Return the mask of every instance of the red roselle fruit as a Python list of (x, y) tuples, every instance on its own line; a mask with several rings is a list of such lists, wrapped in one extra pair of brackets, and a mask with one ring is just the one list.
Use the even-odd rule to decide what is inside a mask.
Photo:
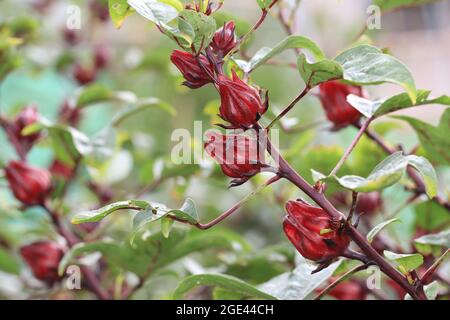
[(28, 152), (34, 144), (40, 137), (40, 133), (39, 132), (28, 135), (23, 135), (22, 130), (26, 127), (38, 121), (39, 116), (37, 110), (36, 106), (32, 105), (24, 108), (16, 117), (10, 125), (9, 128), (9, 134), (14, 135), (15, 140), (18, 141), (24, 150), (24, 151)]
[(253, 126), (267, 110), (268, 106), (268, 100), (267, 93), (264, 103), (262, 101), (258, 90), (247, 84), (238, 77), (234, 71), (232, 71), (232, 79), (227, 78), (225, 75), (218, 75), (216, 86), (220, 94), (221, 99), (221, 103), (219, 111), (221, 118), (231, 124), (230, 128), (236, 128), (247, 129)]
[(95, 66), (98, 70), (103, 69), (108, 65), (110, 58), (110, 53), (107, 47), (103, 45), (99, 45), (101, 46), (97, 46), (94, 50), (94, 62)]
[(66, 44), (73, 46), (79, 43), (81, 40), (79, 33), (74, 29), (64, 28), (62, 31), (63, 38)]
[(361, 114), (347, 102), (347, 95), (352, 94), (363, 97), (365, 96), (363, 89), (359, 86), (350, 85), (337, 81), (329, 81), (319, 85), (319, 98), (325, 111), (327, 117), (334, 125), (334, 129), (339, 129), (352, 124), (357, 123), (361, 116)]
[(106, 22), (108, 21), (110, 16), (109, 13), (108, 2), (103, 0), (91, 0), (90, 3), (90, 8), (93, 15), (95, 17), (102, 22)]
[(360, 193), (358, 196), (356, 211), (358, 213), (362, 213), (371, 215), (381, 210), (383, 205), (383, 204), (380, 192), (371, 192), (369, 193)]
[[(340, 283), (335, 287), (328, 292), (328, 294), (336, 299), (341, 300), (364, 300), (366, 296), (365, 292), (359, 283), (352, 281), (345, 281)], [(330, 284), (337, 279), (335, 278), (330, 278)]]
[(223, 27), (216, 31), (210, 45), (214, 53), (215, 53), (221, 58), (227, 55), (236, 45), (235, 25), (233, 21), (228, 21), (230, 22), (225, 23)]
[[(209, 83), (214, 82), (210, 75), (213, 75), (213, 67), (209, 61), (205, 56), (199, 56), (199, 59), (204, 68), (198, 63), (197, 58), (193, 54), (186, 52), (178, 50), (174, 50), (172, 53), (170, 58), (173, 64), (179, 69), (186, 81), (183, 82), (184, 85), (190, 88), (194, 89), (199, 88)], [(205, 71), (205, 67), (207, 71), (209, 72)]]
[[(184, 7), (189, 10), (193, 10), (199, 12), (200, 12), (200, 7), (198, 3), (195, 3), (195, 4), (193, 7), (192, 4), (188, 4)], [(208, 16), (211, 15), (212, 11), (212, 1), (210, 1), (207, 6), (203, 13)]]
[(74, 67), (73, 72), (73, 76), (80, 85), (84, 85), (88, 84), (92, 82), (96, 79), (97, 73), (97, 71), (95, 67), (89, 67), (77, 63)]
[(65, 100), (59, 112), (59, 119), (60, 121), (68, 124), (73, 127), (77, 127), (81, 118), (81, 109), (77, 107), (77, 106), (74, 102), (69, 100)]
[(51, 6), (53, 4), (54, 0), (35, 0), (31, 2), (31, 6), (38, 12), (42, 14), (48, 13), (47, 12)]
[(348, 246), (350, 241), (350, 237), (341, 230), (334, 230), (329, 215), (321, 208), (312, 206), (303, 200), (288, 201), (286, 205), (286, 210), (288, 214), (283, 221), (283, 225), (284, 231), (289, 239), (303, 257), (318, 262), (323, 262), (332, 259), (341, 255)]
[(60, 245), (51, 241), (38, 241), (24, 246), (20, 248), (20, 254), (32, 270), (34, 276), (38, 279), (51, 284), (58, 280), (60, 278), (57, 271), (58, 270), (58, 266), (63, 256), (64, 252)]
[(258, 141), (248, 136), (240, 135), (223, 135), (217, 132), (211, 133), (210, 131), (207, 135), (208, 140), (205, 144), (205, 150), (221, 167), (223, 173), (229, 177), (234, 178), (231, 183), (231, 186), (236, 186), (245, 182), (251, 177), (260, 172), (263, 168), (268, 166), (264, 162), (264, 154), (259, 147)]
[(74, 171), (74, 170), (73, 166), (68, 165), (58, 160), (54, 160), (51, 165), (49, 169), (49, 170), (53, 176), (63, 178), (67, 180), (73, 177)]
[(24, 204), (27, 205), (34, 205), (43, 204), (50, 192), (52, 186), (50, 173), (47, 170), (30, 166), (24, 162), (18, 161), (11, 161), (5, 168), (5, 174), (11, 190), (16, 198)]

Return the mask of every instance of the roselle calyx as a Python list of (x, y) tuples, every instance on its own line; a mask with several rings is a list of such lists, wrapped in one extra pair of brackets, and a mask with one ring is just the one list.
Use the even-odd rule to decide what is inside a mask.
[(241, 80), (233, 70), (231, 79), (222, 74), (219, 74), (217, 79), (216, 86), (220, 94), (221, 102), (219, 113), (220, 117), (232, 125), (226, 128), (241, 129), (248, 129), (254, 126), (261, 117), (268, 109), (268, 98), (266, 93), (265, 101), (263, 103), (258, 90)]
[(26, 163), (21, 161), (11, 161), (5, 168), (5, 175), (11, 190), (15, 197), (24, 204), (29, 206), (43, 204), (49, 195), (52, 186), (51, 175), (47, 170), (30, 166)]
[(67, 180), (73, 177), (74, 173), (74, 167), (70, 165), (66, 164), (61, 161), (57, 159), (55, 159), (52, 163), (49, 168), (49, 170), (53, 177), (58, 177)]
[(28, 126), (37, 122), (39, 118), (39, 115), (37, 111), (37, 107), (34, 105), (25, 107), (12, 121), (6, 121), (6, 131), (9, 138), (12, 142), (18, 144), (23, 152), (27, 153), (41, 136), (40, 132), (36, 132), (32, 134), (28, 135), (24, 135), (22, 132), (24, 128)]
[(288, 238), (302, 256), (313, 261), (321, 263), (335, 258), (341, 255), (349, 245), (350, 239), (348, 235), (342, 230), (333, 228), (333, 224), (329, 215), (321, 208), (313, 206), (302, 200), (288, 201), (286, 204), (287, 217), (286, 215), (283, 222), (283, 229)]
[(231, 182), (230, 186), (237, 186), (245, 182), (250, 178), (268, 166), (264, 161), (264, 154), (259, 147), (258, 140), (248, 136), (236, 134), (225, 135), (215, 132), (213, 133), (208, 133), (207, 136), (208, 141), (204, 145), (206, 151), (221, 167), (223, 173), (229, 177), (234, 178)]
[(235, 25), (233, 21), (228, 21), (230, 22), (225, 23), (223, 27), (216, 31), (213, 37), (212, 41), (210, 45), (214, 53), (220, 58), (222, 58), (227, 55), (230, 51), (234, 49), (237, 43), (235, 32)]
[(36, 278), (49, 284), (53, 283), (60, 279), (58, 272), (58, 266), (64, 254), (64, 250), (58, 243), (50, 241), (39, 241), (21, 247), (19, 252), (31, 269), (33, 274)]
[[(366, 296), (365, 290), (361, 286), (357, 281), (349, 280), (340, 283), (328, 292), (328, 296), (329, 295), (338, 300), (365, 300)], [(335, 277), (331, 277), (328, 282), (330, 283), (334, 282), (337, 278)]]
[(347, 101), (347, 97), (350, 93), (361, 97), (365, 97), (365, 95), (362, 87), (343, 83), (338, 80), (325, 82), (319, 85), (319, 92), (318, 96), (328, 119), (330, 121), (334, 124), (334, 129), (337, 130), (347, 126), (358, 122), (361, 116), (361, 113), (350, 105)]
[(356, 212), (358, 213), (362, 213), (370, 215), (374, 214), (382, 209), (383, 205), (383, 203), (380, 192), (376, 192), (363, 193), (359, 193), (356, 208)]
[(214, 82), (210, 75), (213, 75), (213, 67), (209, 61), (205, 56), (201, 55), (198, 58), (201, 64), (198, 63), (197, 57), (190, 53), (178, 50), (174, 50), (172, 53), (170, 58), (172, 62), (179, 70), (182, 74), (185, 80), (182, 84), (192, 89), (199, 88), (209, 83)]
[(93, 66), (86, 66), (79, 63), (76, 63), (73, 69), (73, 76), (76, 81), (81, 85), (85, 85), (95, 81), (95, 80), (97, 76), (97, 69)]
[(59, 113), (58, 117), (60, 122), (66, 123), (71, 126), (73, 127), (77, 127), (78, 126), (81, 119), (81, 108), (78, 107), (74, 101), (69, 100), (65, 100), (59, 111)]

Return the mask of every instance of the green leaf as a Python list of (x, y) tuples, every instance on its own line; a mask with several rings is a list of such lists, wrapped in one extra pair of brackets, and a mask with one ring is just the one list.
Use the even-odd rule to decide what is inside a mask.
[(263, 291), (274, 296), (278, 299), (283, 300), (303, 300), (329, 278), (331, 277), (336, 269), (340, 265), (341, 261), (335, 262), (326, 268), (313, 274), (312, 273), (317, 267), (299, 255), (297, 255), (295, 270), (277, 276), (265, 283), (261, 284), (258, 288)]
[(374, 113), (374, 117), (379, 117), (386, 114), (400, 110), (408, 108), (413, 107), (424, 105), (437, 104), (446, 105), (450, 105), (450, 97), (446, 95), (442, 95), (436, 98), (429, 98), (431, 91), (427, 90), (417, 90), (417, 99), (414, 104), (408, 95), (409, 94), (403, 93), (399, 94), (392, 97), (383, 101), (379, 106)]
[(276, 298), (266, 293), (259, 290), (253, 286), (237, 278), (228, 275), (218, 274), (200, 274), (187, 277), (181, 282), (175, 290), (172, 298), (175, 300), (182, 300), (186, 293), (192, 289), (199, 286), (210, 286), (219, 287), (243, 294), (249, 297), (272, 300), (275, 300)]
[(424, 254), (429, 254), (433, 252), (435, 247), (439, 248), (438, 252), (441, 252), (440, 248), (450, 248), (450, 230), (446, 230), (439, 233), (425, 235), (418, 238), (414, 240), (414, 244), (418, 251)]
[(432, 199), (437, 195), (438, 182), (436, 173), (432, 165), (426, 158), (420, 156), (410, 155), (407, 156), (408, 164), (415, 168), (420, 174), (424, 182), (425, 186), (426, 192), (429, 198)]
[(77, 107), (84, 107), (90, 104), (101, 102), (111, 99), (113, 96), (113, 92), (108, 88), (102, 85), (98, 84), (93, 84), (86, 87), (79, 95), (77, 101)]
[(109, 0), (109, 10), (110, 16), (116, 28), (120, 28), (124, 21), (126, 17), (127, 17), (134, 12), (128, 4), (127, 0)]
[(259, 5), (259, 7), (263, 10), (267, 9), (272, 2), (272, 0), (256, 0), (258, 5)]
[(417, 253), (415, 254), (399, 254), (385, 250), (383, 251), (384, 255), (387, 259), (396, 263), (398, 269), (404, 274), (406, 274), (411, 271), (419, 267), (423, 264), (424, 260), (422, 255)]
[(376, 111), (382, 103), (383, 102), (379, 100), (373, 101), (353, 94), (349, 94), (346, 99), (348, 103), (366, 117), (369, 118), (373, 116)]
[(64, 256), (61, 260), (58, 268), (58, 272), (61, 277), (67, 268), (78, 256), (95, 252), (100, 252), (105, 258), (107, 262), (120, 266), (127, 270), (134, 270), (133, 266), (132, 268), (133, 258), (132, 251), (125, 248), (118, 244), (107, 242), (100, 241), (96, 242), (86, 243), (81, 243), (77, 244), (70, 249)]
[(382, 222), (374, 227), (374, 228), (370, 230), (366, 237), (369, 243), (371, 243), (377, 234), (383, 229), (392, 223), (400, 221), (401, 220), (397, 218), (393, 218), (386, 221)]
[(137, 13), (156, 24), (160, 25), (164, 25), (175, 19), (178, 15), (178, 12), (176, 8), (168, 4), (155, 0), (128, 0), (128, 4), (135, 9)]
[(272, 48), (265, 47), (260, 49), (251, 59), (246, 67), (244, 71), (250, 72), (263, 64), (275, 56), (286, 50), (296, 48), (301, 48), (309, 50), (317, 61), (325, 59), (325, 56), (320, 47), (314, 42), (310, 39), (306, 37), (302, 36), (297, 36), (293, 35), (286, 38)]
[(19, 263), (15, 257), (7, 251), (1, 248), (0, 249), (0, 270), (7, 273), (17, 274), (17, 276), (20, 272), (20, 267)]
[(380, 7), (381, 11), (390, 11), (394, 9), (422, 5), (428, 3), (439, 1), (440, 0), (373, 0), (372, 3)]
[(339, 55), (334, 59), (343, 67), (343, 79), (356, 84), (362, 85), (379, 84), (387, 82), (396, 84), (401, 86), (405, 89), (414, 104), (416, 100), (417, 94), (413, 78), (410, 72), (403, 63), (392, 56), (384, 53), (378, 48), (368, 45), (361, 45), (348, 49)]
[[(439, 283), (437, 281), (433, 281), (433, 282), (429, 284), (424, 286), (424, 290), (425, 294), (426, 295), (428, 300), (435, 300), (437, 296), (439, 287)], [(408, 294), (406, 294), (404, 298), (406, 300), (413, 300), (411, 296)]]
[[(191, 42), (194, 47), (196, 52), (198, 52), (207, 47), (211, 41), (214, 34), (216, 30), (216, 23), (214, 18), (193, 10), (183, 10), (180, 14), (179, 19), (184, 20), (183, 29), (180, 29), (180, 32), (186, 34), (190, 37), (194, 36)], [(190, 28), (185, 27), (189, 24)]]
[(118, 210), (129, 209), (142, 210), (146, 210), (151, 206), (149, 202), (140, 200), (129, 200), (123, 201), (113, 203), (96, 210), (89, 211), (83, 212), (77, 214), (71, 219), (71, 223), (75, 224), (79, 224), (89, 222), (95, 222), (99, 221), (110, 214)]
[(133, 226), (138, 229), (142, 229), (148, 224), (170, 215), (174, 216), (180, 219), (188, 222), (194, 224), (198, 222), (198, 215), (195, 204), (193, 200), (189, 198), (187, 198), (180, 209), (169, 209), (164, 205), (160, 204), (152, 203), (142, 212), (137, 213), (133, 221)]
[(404, 173), (408, 164), (407, 157), (403, 156), (401, 152), (397, 152), (384, 159), (381, 163), (377, 165), (367, 178), (353, 175), (344, 176), (340, 178), (336, 177), (336, 179), (341, 186), (350, 190), (357, 192), (370, 192), (380, 190), (388, 187), (394, 184), (400, 180)]
[(321, 83), (331, 80), (340, 79), (343, 75), (343, 71), (341, 65), (335, 61), (327, 59), (323, 59), (317, 62), (309, 62), (305, 54), (301, 53), (299, 57), (297, 63), (300, 74), (305, 82), (305, 84), (311, 88)]
[(431, 232), (435, 230), (443, 227), (449, 225), (450, 221), (450, 216), (448, 213), (447, 209), (446, 209), (434, 201), (428, 200), (430, 201), (421, 202), (414, 206), (416, 221), (417, 226), (421, 228)]
[(450, 163), (450, 136), (448, 133), (448, 129), (450, 125), (450, 108), (447, 108), (441, 118), (439, 126), (435, 127), (423, 121), (407, 116), (394, 116), (394, 118), (406, 121), (413, 127), (417, 134), (421, 144), (427, 153), (427, 155), (431, 160), (440, 163), (438, 164), (449, 165)]
[(135, 105), (130, 107), (127, 109), (120, 112), (116, 115), (112, 121), (112, 126), (117, 127), (129, 118), (143, 111), (150, 109), (157, 108), (165, 111), (172, 115), (176, 115), (176, 110), (169, 104), (158, 99), (150, 97), (151, 98), (142, 99), (138, 101)]
[(172, 219), (165, 217), (161, 219), (161, 231), (162, 235), (166, 238), (168, 238), (170, 234), (170, 231), (175, 221)]

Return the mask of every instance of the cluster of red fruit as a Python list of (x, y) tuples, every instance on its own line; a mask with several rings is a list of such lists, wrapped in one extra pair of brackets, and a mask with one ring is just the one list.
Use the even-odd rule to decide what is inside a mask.
[[(229, 124), (220, 126), (227, 129), (236, 129), (247, 130), (258, 126), (258, 121), (268, 108), (268, 101), (267, 94), (262, 98), (262, 91), (240, 79), (233, 70), (230, 78), (223, 73), (223, 59), (240, 44), (235, 34), (235, 25), (231, 20), (217, 31), (205, 53), (194, 54), (178, 50), (172, 51), (171, 60), (180, 71), (185, 79), (184, 84), (190, 88), (195, 89), (211, 83), (215, 86), (220, 96), (219, 116)], [(289, 239), (303, 256), (314, 261), (321, 262), (332, 259), (342, 254), (349, 244), (350, 238), (344, 231), (333, 228), (328, 214), (322, 209), (314, 207), (303, 201), (289, 201), (286, 206), (288, 214), (284, 221), (284, 231)], [(224, 174), (232, 178), (232, 186), (241, 184), (262, 170), (266, 166), (260, 154), (260, 140), (236, 134), (229, 135), (211, 134), (205, 144), (205, 150), (219, 163)], [(319, 85), (319, 97), (327, 117), (334, 125), (335, 130), (358, 122), (361, 116), (359, 112), (348, 104), (346, 97), (350, 94), (362, 96), (363, 92), (361, 87), (345, 84), (338, 81), (330, 81)]]
[[(12, 161), (7, 164), (5, 168), (5, 175), (14, 196), (18, 200), (25, 206), (43, 205), (50, 195), (52, 188), (52, 175), (68, 174), (68, 167), (60, 162), (55, 160), (50, 170), (31, 166), (23, 159), (19, 161)], [(58, 279), (57, 268), (63, 255), (63, 246), (53, 241), (39, 241), (21, 247), (20, 252), (24, 259), (30, 267), (35, 277), (50, 284)], [(7, 136), (19, 153), (25, 156), (40, 137), (40, 132), (29, 135), (23, 135), (22, 130), (26, 127), (34, 123), (38, 120), (38, 114), (35, 106), (30, 106), (23, 109), (18, 116), (11, 120), (3, 119), (3, 126), (6, 130)]]

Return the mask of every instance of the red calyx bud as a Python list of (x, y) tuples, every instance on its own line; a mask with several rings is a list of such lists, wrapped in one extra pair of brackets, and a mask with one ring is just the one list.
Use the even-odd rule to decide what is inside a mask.
[(73, 72), (73, 76), (77, 81), (80, 85), (84, 85), (88, 84), (92, 82), (96, 79), (97, 70), (93, 67), (87, 67), (80, 64), (76, 64), (74, 67)]
[(382, 209), (383, 204), (381, 196), (382, 195), (378, 192), (372, 192), (368, 193), (361, 193), (359, 194), (356, 208), (356, 212), (359, 213), (370, 214), (368, 215), (373, 214), (377, 212)]
[[(365, 300), (366, 295), (364, 291), (358, 283), (354, 281), (345, 281), (340, 283), (335, 287), (328, 292), (328, 294), (336, 299), (341, 300)], [(330, 278), (330, 284), (337, 279), (335, 278)]]
[(247, 84), (238, 77), (234, 71), (232, 71), (232, 80), (223, 75), (219, 75), (217, 81), (216, 85), (220, 94), (221, 99), (221, 103), (219, 111), (222, 119), (232, 124), (231, 128), (238, 128), (247, 129), (253, 126), (267, 110), (268, 104), (267, 93), (265, 102), (262, 101), (258, 90)]
[(342, 83), (338, 81), (329, 81), (319, 85), (319, 97), (328, 119), (330, 121), (334, 124), (334, 129), (339, 129), (355, 123), (360, 119), (361, 115), (358, 111), (349, 104), (346, 99), (349, 94), (353, 94), (361, 97), (365, 97), (362, 87)]
[[(212, 82), (211, 76), (207, 73), (203, 67), (199, 65), (196, 57), (190, 53), (178, 50), (174, 50), (172, 53), (170, 58), (173, 64), (179, 69), (186, 81), (183, 82), (184, 85), (190, 88), (194, 89), (199, 88), (207, 84)], [(199, 58), (203, 66), (213, 75), (213, 67), (205, 56), (200, 56)]]
[(229, 177), (234, 178), (231, 182), (231, 186), (236, 186), (245, 182), (251, 177), (260, 172), (263, 168), (267, 166), (264, 162), (264, 155), (261, 151), (257, 140), (248, 136), (240, 135), (223, 135), (216, 132), (212, 133), (208, 132), (207, 136), (208, 140), (205, 144), (205, 150), (221, 167), (223, 173)]
[(107, 1), (99, 0), (91, 0), (90, 5), (91, 12), (93, 13), (94, 17), (95, 17), (102, 22), (107, 22), (109, 19), (109, 12), (108, 3)]
[[(196, 4), (193, 6), (191, 4), (187, 4), (185, 7), (185, 9), (189, 10), (193, 10), (197, 12), (201, 12), (200, 7), (198, 3), (194, 3)], [(208, 16), (211, 15), (212, 11), (212, 2), (209, 2), (206, 8), (203, 13)]]
[(67, 100), (65, 100), (59, 112), (59, 119), (60, 121), (68, 124), (73, 127), (77, 127), (79, 123), (81, 116), (81, 109), (77, 107), (75, 103), (71, 101)]
[(21, 247), (20, 249), (20, 253), (23, 258), (30, 267), (35, 277), (50, 284), (56, 281), (60, 278), (57, 271), (58, 270), (58, 266), (64, 254), (62, 247), (57, 243), (49, 241), (40, 241)]
[(58, 160), (54, 160), (49, 169), (49, 170), (53, 176), (60, 177), (66, 179), (70, 179), (73, 175), (74, 173), (73, 166), (68, 165)]
[(221, 28), (215, 32), (214, 36), (210, 45), (214, 52), (221, 58), (228, 54), (236, 45), (235, 25), (233, 21), (229, 21)]
[(8, 126), (8, 134), (11, 135), (10, 139), (17, 141), (21, 146), (25, 152), (28, 152), (36, 141), (41, 137), (39, 132), (29, 135), (23, 135), (22, 130), (26, 127), (38, 121), (39, 116), (37, 110), (36, 106), (32, 105), (24, 108)]
[(34, 0), (31, 4), (32, 7), (38, 12), (42, 14), (48, 13), (47, 12), (51, 6), (53, 4), (54, 0)]
[(288, 214), (283, 221), (283, 225), (284, 231), (289, 239), (303, 257), (318, 262), (323, 262), (332, 259), (341, 255), (348, 246), (350, 241), (350, 237), (341, 230), (334, 230), (332, 227), (332, 222), (329, 216), (323, 209), (312, 206), (301, 199), (296, 201), (288, 201), (286, 205), (286, 210)]
[(108, 65), (110, 58), (110, 53), (107, 47), (102, 45), (103, 46), (97, 46), (94, 51), (94, 63), (96, 68), (99, 69), (103, 69)]
[(26, 205), (33, 205), (42, 204), (48, 196), (51, 189), (51, 175), (47, 170), (30, 166), (24, 162), (12, 161), (5, 167), (5, 173), (11, 189), (16, 198)]
[(63, 38), (66, 43), (71, 46), (73, 46), (79, 43), (81, 39), (79, 33), (74, 29), (64, 28), (62, 31)]

